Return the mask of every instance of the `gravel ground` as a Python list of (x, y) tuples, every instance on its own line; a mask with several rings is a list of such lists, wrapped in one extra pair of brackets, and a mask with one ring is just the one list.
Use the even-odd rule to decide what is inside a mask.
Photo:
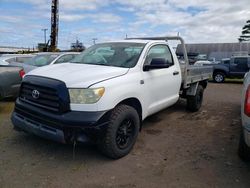
[(138, 187), (203, 187), (250, 187), (250, 164), (245, 163), (240, 160), (237, 155), (237, 151), (240, 128), (240, 101), (242, 84), (235, 84), (231, 83), (221, 84), (210, 83), (205, 92), (203, 107), (198, 113), (190, 113), (185, 110), (185, 101), (180, 101), (172, 107), (160, 112), (144, 121), (142, 130), (133, 151), (127, 156), (119, 160), (110, 160), (100, 154), (94, 146), (90, 145), (77, 145), (75, 158), (73, 160), (72, 145), (63, 145), (19, 132), (13, 131), (10, 116), (14, 106), (13, 102), (0, 102), (0, 187), (88, 187), (92, 188), (103, 187), (119, 187), (123, 188)]

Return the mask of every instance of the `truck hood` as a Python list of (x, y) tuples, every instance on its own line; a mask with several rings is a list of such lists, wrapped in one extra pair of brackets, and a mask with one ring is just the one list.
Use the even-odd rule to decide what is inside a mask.
[(44, 77), (55, 79), (65, 82), (66, 86), (69, 88), (87, 88), (95, 83), (110, 79), (116, 77), (121, 76), (127, 73), (129, 69), (127, 68), (113, 67), (109, 66), (97, 65), (84, 64), (66, 63), (62, 63), (64, 64), (51, 65), (45, 66), (34, 70), (28, 73), (27, 75), (39, 76)]

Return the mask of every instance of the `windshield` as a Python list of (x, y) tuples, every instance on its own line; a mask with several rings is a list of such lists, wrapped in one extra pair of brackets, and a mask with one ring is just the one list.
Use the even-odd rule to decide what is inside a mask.
[(55, 58), (59, 56), (59, 54), (40, 54), (42, 55), (38, 55), (23, 63), (26, 64), (39, 67), (47, 65), (51, 63)]
[(130, 68), (135, 66), (145, 45), (146, 44), (136, 43), (106, 43), (102, 44), (97, 44), (90, 47), (81, 54), (75, 57), (71, 62), (72, 63), (88, 64), (101, 65), (110, 66), (121, 67)]

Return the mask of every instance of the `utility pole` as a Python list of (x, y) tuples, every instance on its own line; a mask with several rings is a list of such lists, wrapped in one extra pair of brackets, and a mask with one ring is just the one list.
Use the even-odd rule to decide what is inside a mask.
[(41, 29), (44, 33), (44, 44), (46, 45), (47, 42), (46, 37), (46, 33), (48, 29)]
[(50, 51), (55, 51), (57, 47), (58, 39), (58, 32), (59, 16), (59, 0), (52, 0), (51, 11), (51, 29), (50, 44), (51, 42), (50, 47)]
[(96, 44), (96, 41), (99, 39), (96, 38), (91, 39), (93, 40), (93, 44)]

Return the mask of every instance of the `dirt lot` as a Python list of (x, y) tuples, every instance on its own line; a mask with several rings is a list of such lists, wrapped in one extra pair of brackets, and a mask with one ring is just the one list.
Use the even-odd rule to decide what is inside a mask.
[(81, 145), (77, 146), (75, 159), (73, 159), (72, 152), (72, 146), (59, 144), (22, 133), (13, 131), (10, 120), (10, 115), (13, 108), (13, 102), (0, 102), (0, 187), (122, 187), (120, 188), (140, 187), (250, 187), (250, 165), (243, 162), (237, 157), (237, 150), (240, 128), (240, 98), (242, 85), (229, 83), (223, 84), (216, 84), (210, 83), (205, 93), (205, 99), (202, 109), (196, 113), (188, 113), (185, 109), (185, 102), (179, 101), (176, 105), (149, 118), (143, 123), (144, 127), (132, 152), (127, 156), (119, 160), (114, 161), (106, 158), (101, 155), (94, 146), (89, 145), (85, 146)]

